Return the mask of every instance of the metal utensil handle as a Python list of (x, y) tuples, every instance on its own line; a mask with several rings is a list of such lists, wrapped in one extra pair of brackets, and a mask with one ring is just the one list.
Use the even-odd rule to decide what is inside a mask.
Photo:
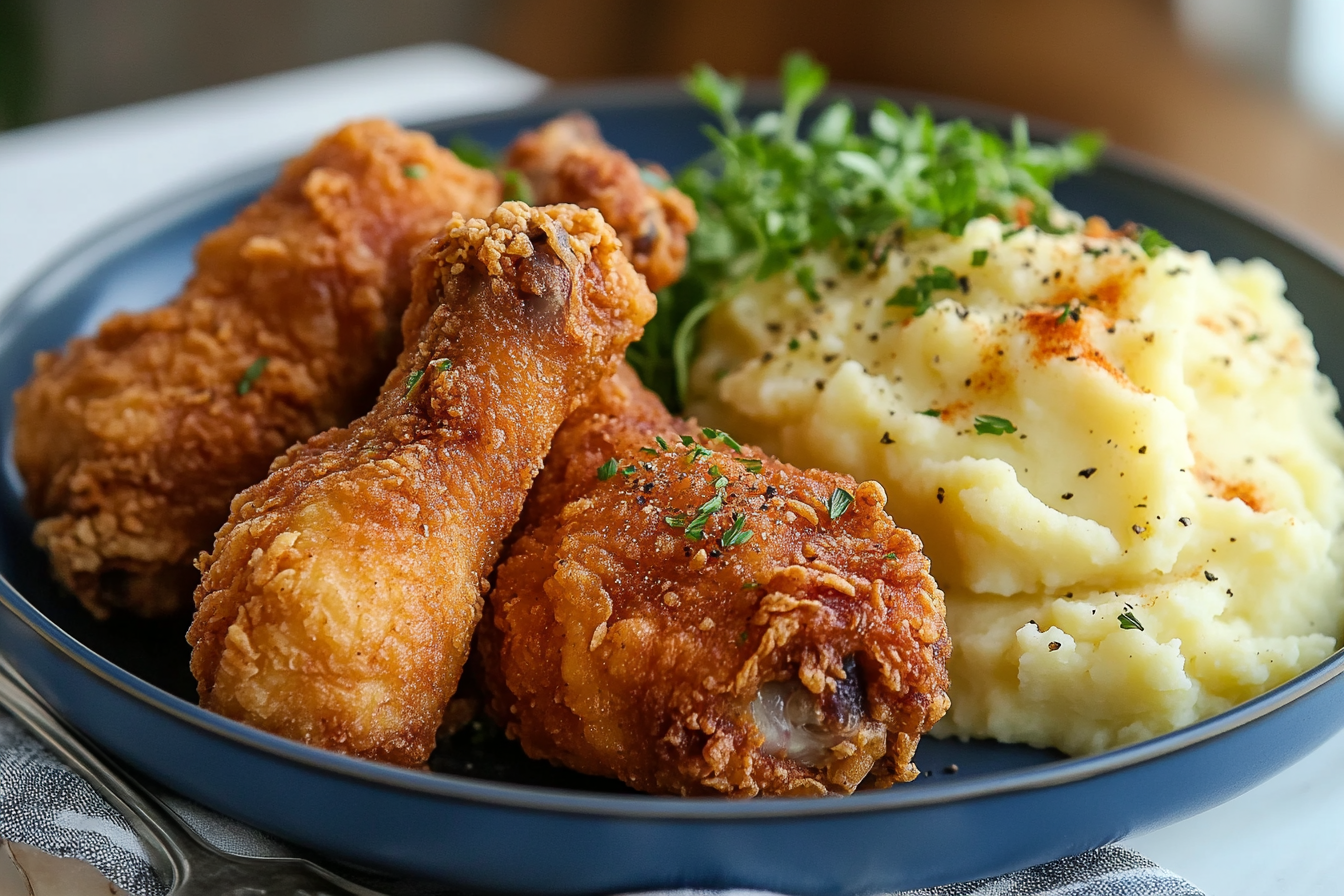
[(356, 896), (383, 896), (377, 892), (348, 881), (301, 857), (247, 858), (226, 854), (210, 845), (161, 804), (157, 798), (99, 756), (96, 751), (65, 725), (5, 658), (0, 655), (0, 704), (64, 763), (80, 775), (124, 817), (142, 841), (154, 871), (167, 884), (170, 896), (228, 896), (236, 893), (257, 896), (326, 896), (333, 886)]

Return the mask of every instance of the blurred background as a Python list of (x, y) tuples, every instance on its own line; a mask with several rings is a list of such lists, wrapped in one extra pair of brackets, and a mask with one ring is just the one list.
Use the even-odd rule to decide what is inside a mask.
[(678, 74), (700, 59), (726, 72), (769, 76), (787, 49), (808, 48), (830, 68), (834, 78), (932, 91), (994, 103), (1107, 132), (1113, 142), (1161, 157), (1243, 194), (1344, 247), (1344, 0), (717, 0), (494, 0), (232, 0), (228, 3), (185, 3), (178, 0), (0, 0), (0, 128), (12, 128), (343, 57), (428, 41), (455, 41), (479, 46), (558, 80)]

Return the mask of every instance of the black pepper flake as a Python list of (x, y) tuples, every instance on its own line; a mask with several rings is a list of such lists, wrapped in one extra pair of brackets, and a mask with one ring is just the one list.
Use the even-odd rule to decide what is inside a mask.
[(818, 379), (814, 382), (815, 388), (819, 391), (823, 391), (825, 387), (825, 383), (823, 379)]
[(827, 354), (822, 357), (823, 362), (828, 364), (833, 362), (838, 356), (837, 354)]
[(1191, 525), (1191, 520), (1187, 517), (1182, 516), (1177, 520), (1183, 527), (1187, 527)]
[(1204, 576), (1208, 582), (1212, 582), (1217, 581), (1218, 577), (1210, 571), (1204, 570)]
[(885, 431), (884, 432), (880, 440), (880, 443), (885, 445), (894, 443), (894, 440), (890, 437), (889, 432)]
[(943, 504), (945, 496), (945, 491), (943, 487), (938, 487), (936, 495), (936, 499), (939, 504)]
[(1069, 355), (1071, 356), (1066, 356), (1066, 361), (1072, 362), (1078, 360), (1078, 356), (1074, 355)]
[(1055, 641), (1051, 641), (1048, 645), (1048, 651), (1053, 652), (1059, 650), (1062, 646), (1061, 642)]
[(765, 352), (762, 356), (762, 363), (770, 363), (774, 359), (774, 355), (770, 352)]
[(1146, 454), (1147, 449), (1146, 445), (1139, 447), (1138, 452), (1140, 454)]
[(1070, 491), (1069, 493), (1065, 493), (1061, 495), (1061, 500), (1071, 500), (1074, 495)]
[(1092, 467), (1082, 470), (1077, 474), (1081, 477), (1086, 479), (1089, 478), (1096, 472), (1097, 468)]

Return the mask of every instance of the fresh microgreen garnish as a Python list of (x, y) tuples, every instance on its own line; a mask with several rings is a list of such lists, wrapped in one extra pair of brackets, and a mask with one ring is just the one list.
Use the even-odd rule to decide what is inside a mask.
[(1132, 611), (1126, 611), (1118, 616), (1119, 625), (1122, 630), (1135, 630), (1144, 631), (1144, 627), (1141, 623), (1134, 615)]
[(1136, 241), (1148, 257), (1154, 257), (1173, 244), (1154, 229), (1141, 226)]
[(978, 434), (1001, 435), (1013, 433), (1017, 431), (1015, 426), (1008, 419), (987, 415), (981, 415), (974, 418), (974, 429)]
[(721, 546), (726, 549), (744, 544), (751, 539), (754, 533), (750, 530), (745, 530), (745, 515), (735, 512), (732, 516), (732, 522), (728, 529), (720, 536), (719, 542)]
[(684, 434), (679, 436), (679, 440), (683, 446), (689, 447), (695, 444), (693, 437)]
[(687, 461), (693, 463), (703, 457), (709, 457), (713, 455), (712, 451), (695, 443), (687, 454)]
[(633, 465), (630, 465), (620, 469), (621, 475), (628, 477), (635, 474), (638, 468)]
[(760, 586), (758, 582), (749, 580), (743, 583), (741, 590), (751, 590), (758, 589)]
[(956, 275), (949, 269), (941, 265), (935, 267), (932, 273), (917, 277), (913, 285), (902, 286), (893, 297), (887, 300), (887, 305), (914, 308), (914, 316), (921, 316), (933, 306), (932, 292), (939, 290), (956, 290), (959, 286)]
[(896, 228), (935, 229), (959, 235), (969, 220), (989, 214), (1012, 222), (1023, 198), (1031, 204), (1031, 223), (1051, 230), (1051, 212), (1057, 207), (1048, 190), (1056, 179), (1091, 166), (1103, 143), (1096, 133), (1078, 134), (1056, 146), (1031, 143), (1024, 121), (1016, 124), (1010, 140), (963, 119), (938, 123), (926, 107), (909, 112), (881, 99), (860, 120), (854, 105), (844, 100), (832, 101), (801, 134), (800, 118), (826, 87), (827, 70), (803, 53), (786, 56), (781, 71), (783, 107), (745, 118), (739, 114), (744, 94), (743, 81), (723, 77), (704, 64), (696, 67), (684, 85), (718, 122), (704, 129), (713, 149), (679, 173), (675, 184), (695, 201), (701, 224), (691, 238), (687, 270), (678, 284), (659, 293), (659, 312), (627, 356), (646, 384), (658, 392), (675, 412), (684, 398), (698, 327), (711, 309), (741, 281), (791, 271), (804, 289), (809, 253), (832, 253), (843, 266), (856, 270), (881, 264)]
[(988, 249), (978, 249), (973, 251), (971, 261), (972, 267), (981, 267), (986, 263), (989, 253)]
[(659, 452), (658, 449), (650, 447), (640, 447), (640, 452), (655, 456), (657, 456)]
[(740, 644), (744, 644), (747, 640), (749, 635), (748, 631), (740, 631), (737, 637), (737, 642)]
[(716, 489), (723, 489), (730, 483), (727, 477), (721, 475), (712, 481), (712, 486)]
[(826, 508), (831, 519), (835, 520), (840, 518), (853, 503), (854, 497), (852, 493), (845, 489), (837, 487), (832, 493), (827, 501)]
[(409, 398), (424, 377), (424, 370), (415, 370), (407, 376), (404, 397)]
[(664, 438), (660, 436), (655, 436), (655, 441), (660, 448), (664, 451), (670, 450), (668, 444)]
[(812, 266), (802, 265), (795, 269), (795, 278), (798, 284), (804, 291), (811, 301), (818, 302), (821, 300), (821, 296), (816, 287), (815, 276)]
[(236, 391), (239, 396), (243, 396), (250, 392), (267, 367), (270, 360), (268, 356), (261, 356), (254, 360), (245, 370), (236, 385)]
[(618, 467), (618, 461), (614, 458), (610, 458), (601, 465), (597, 471), (597, 478), (601, 481), (606, 481), (610, 479), (617, 473)]
[(789, 351), (797, 351), (800, 347), (801, 343), (797, 338), (791, 338), (788, 344)]
[(713, 440), (717, 439), (722, 442), (738, 454), (742, 453), (742, 446), (735, 439), (725, 432), (707, 427), (702, 428), (703, 435), (708, 439)]
[(687, 524), (687, 517), (683, 514), (665, 516), (664, 521), (670, 526), (674, 528), (684, 528)]
[(442, 372), (452, 368), (453, 364), (452, 360), (448, 358), (442, 358), (431, 361), (428, 366), (434, 369), (438, 372)]
[(404, 177), (415, 180), (422, 179), (428, 175), (428, 169), (423, 164), (417, 163), (403, 165), (402, 172)]
[(898, 558), (898, 554), (894, 552), (890, 552), (883, 555), (883, 559), (893, 560)]
[(1060, 306), (1061, 312), (1055, 321), (1056, 325), (1063, 325), (1067, 320), (1071, 319), (1075, 322), (1080, 321), (1081, 309), (1073, 303), (1067, 303)]
[(763, 466), (763, 461), (755, 458), (744, 458), (740, 460), (741, 465), (749, 472), (755, 474), (761, 473)]
[(932, 417), (941, 417), (942, 413), (939, 409), (933, 408), (930, 408), (917, 412), (922, 415)]

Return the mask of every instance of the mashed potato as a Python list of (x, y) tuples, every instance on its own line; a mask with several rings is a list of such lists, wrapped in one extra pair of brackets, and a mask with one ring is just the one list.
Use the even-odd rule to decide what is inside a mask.
[[(934, 733), (1053, 746), (1076, 755), (1156, 736), (1226, 709), (1300, 673), (1332, 653), (1344, 619), (1339, 530), (1344, 519), (1344, 433), (1334, 416), (1338, 403), (1278, 271), (1264, 261), (1221, 261), (1171, 248), (1151, 259), (1128, 238), (1013, 230), (985, 218), (971, 223), (961, 238), (932, 233), (893, 250), (874, 273), (847, 274), (826, 258), (812, 259), (820, 299), (810, 299), (789, 274), (745, 285), (709, 317), (692, 377), (691, 412), (796, 464), (837, 469), (886, 486), (893, 516), (923, 539), (946, 597), (953, 642), (952, 709)], [(934, 291), (926, 314), (885, 300), (941, 265), (957, 276), (957, 288)]]

